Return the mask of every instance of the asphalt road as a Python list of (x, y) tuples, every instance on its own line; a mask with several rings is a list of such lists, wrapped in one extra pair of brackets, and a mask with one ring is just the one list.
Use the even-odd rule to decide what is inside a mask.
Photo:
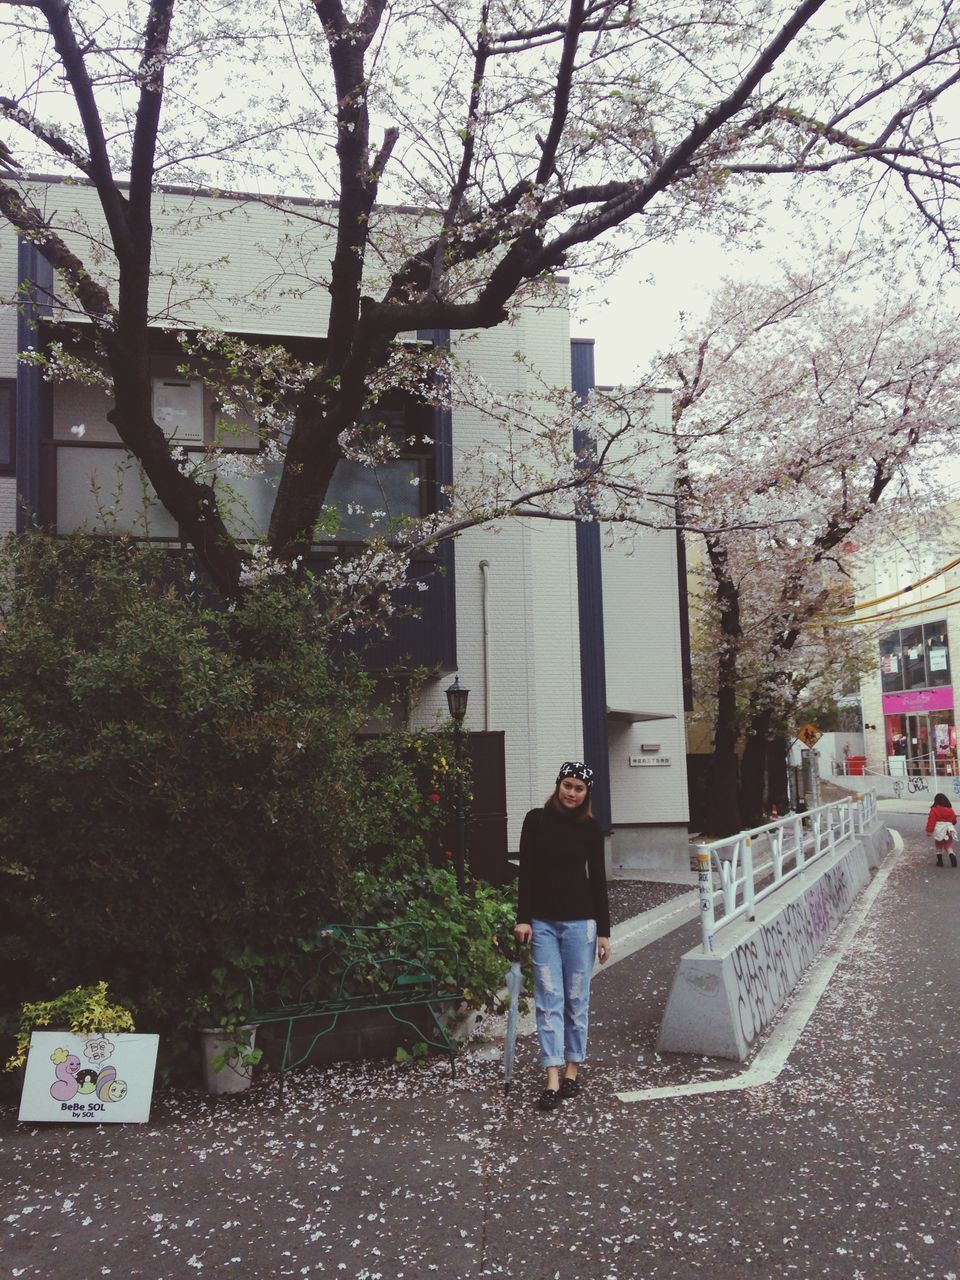
[[(17, 1126), (12, 1108), (0, 1112), (0, 1276), (87, 1280), (98, 1275), (177, 1280), (217, 1268), (225, 1275), (346, 1277), (356, 1280), (509, 1276), (531, 1280), (662, 1280), (677, 1278), (848, 1280), (959, 1280), (960, 1164), (957, 1151), (960, 982), (955, 936), (960, 870), (936, 869), (919, 817), (884, 815), (907, 842), (773, 1083), (709, 1095), (685, 1093), (686, 1085), (742, 1074), (742, 1068), (697, 1058), (656, 1056), (654, 1037), (678, 956), (698, 938), (696, 921), (622, 961), (594, 982), (590, 1067), (583, 1097), (544, 1117), (531, 1107), (541, 1083), (532, 1040), (520, 1043), (513, 1092), (504, 1098), (496, 1060), (468, 1055), (455, 1082), (441, 1060), (407, 1071), (380, 1062), (298, 1074), (281, 1111), (269, 1082), (219, 1104), (186, 1090), (158, 1099), (150, 1125), (121, 1127)], [(670, 1098), (625, 1104), (618, 1092), (673, 1086)]]

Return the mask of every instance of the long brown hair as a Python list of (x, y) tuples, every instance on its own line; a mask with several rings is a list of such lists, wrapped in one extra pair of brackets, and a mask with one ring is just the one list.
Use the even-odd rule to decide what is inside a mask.
[(557, 782), (551, 794), (547, 797), (544, 807), (551, 808), (554, 812), (573, 817), (579, 822), (593, 817), (591, 802), (591, 790), (588, 786), (586, 797), (578, 809), (572, 813), (561, 806), (559, 799), (559, 782)]

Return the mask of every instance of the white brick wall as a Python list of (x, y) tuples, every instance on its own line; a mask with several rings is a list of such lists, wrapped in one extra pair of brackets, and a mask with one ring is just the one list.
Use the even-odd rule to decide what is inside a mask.
[[(560, 762), (583, 753), (575, 533), (573, 525), (512, 519), (494, 528), (472, 529), (456, 541), (457, 635), (460, 680), (471, 689), (466, 728), (505, 731), (509, 847), (516, 850), (523, 816), (529, 808), (541, 803), (552, 788)], [(522, 351), (553, 385), (569, 386), (569, 319), (564, 297), (552, 306), (524, 307), (517, 323), (461, 339), (460, 345), (471, 366), (500, 392), (534, 390), (536, 377), (512, 357)], [(453, 425), (455, 472), (463, 470), (462, 455), (482, 445), (495, 449), (500, 442), (500, 426), (473, 409), (456, 412)], [(481, 560), (488, 560), (489, 607), (490, 719), (485, 725)], [(443, 695), (449, 676), (431, 682), (417, 715), (421, 724), (447, 714)]]
[[(523, 814), (550, 792), (559, 762), (583, 752), (575, 532), (572, 524), (526, 520), (466, 533), (456, 543), (458, 653), (462, 680), (472, 689), (467, 727), (505, 731), (510, 848), (516, 848)], [(236, 331), (302, 335), (323, 333), (330, 299), (324, 285), (332, 242), (328, 227), (255, 204), (231, 204), (207, 198), (162, 197), (155, 212), (157, 276), (151, 302), (158, 316), (171, 321), (212, 324)], [(677, 821), (683, 781), (682, 709), (679, 705), (679, 642), (676, 627), (676, 569), (671, 538), (645, 538), (636, 557), (620, 550), (604, 553), (604, 578), (610, 702), (677, 713), (677, 722), (658, 722), (658, 740), (668, 742), (667, 724), (676, 737), (672, 770), (621, 775), (620, 764), (638, 730), (613, 730), (615, 822)], [(537, 372), (552, 386), (570, 387), (569, 317), (565, 293), (560, 288), (554, 301), (523, 305), (514, 323), (455, 339), (466, 361), (499, 391), (537, 391)], [(67, 438), (70, 426), (83, 421), (87, 440), (115, 440), (104, 396), (93, 390), (74, 388), (55, 396), (54, 435)], [(453, 427), (455, 473), (464, 471), (464, 455), (482, 445), (503, 448), (503, 427), (474, 408), (456, 412)], [(39, 185), (36, 198), (64, 221), (98, 220), (95, 197), (88, 189)], [(480, 560), (490, 563), (489, 724), (484, 723), (485, 700)], [(430, 681), (415, 716), (418, 723), (431, 724), (445, 716), (445, 676)], [(653, 657), (638, 663), (645, 644)], [(533, 369), (513, 358), (521, 352)], [(670, 413), (666, 400), (657, 411)]]
[[(583, 753), (575, 531), (573, 525), (510, 520), (493, 529), (471, 530), (456, 543), (458, 652), (460, 680), (471, 689), (467, 729), (505, 730), (509, 843), (515, 850), (524, 813), (550, 793), (560, 761)], [(608, 705), (659, 713), (672, 718), (635, 725), (609, 724), (612, 813), (614, 824), (684, 823), (688, 817), (675, 536), (671, 533), (647, 533), (632, 546), (618, 544), (602, 552)], [(487, 332), (465, 344), (471, 364), (500, 390), (531, 388), (530, 375), (511, 358), (521, 349), (555, 382), (569, 386), (567, 310), (558, 306), (541, 310), (526, 308), (516, 325)], [(496, 430), (475, 411), (463, 411), (454, 416), (454, 445), (457, 456), (482, 444), (496, 447)], [(490, 718), (485, 724), (482, 619), (483, 577), (479, 561), (488, 560), (490, 635)], [(445, 716), (446, 675), (430, 683), (418, 712), (420, 724)], [(641, 754), (640, 743), (658, 741), (671, 766), (643, 769), (628, 766), (629, 755)], [(657, 392), (653, 408), (660, 426), (669, 421), (670, 396)]]
[(864, 723), (876, 725), (876, 729), (864, 731), (864, 749), (870, 768), (883, 770), (886, 759), (886, 754), (881, 684), (879, 677), (879, 660), (876, 674), (861, 683), (861, 704)]
[[(682, 822), (688, 819), (686, 765), (676, 539), (674, 531), (647, 531), (631, 541), (618, 541), (603, 550), (602, 559), (607, 698), (610, 708), (659, 714), (670, 718), (633, 723), (609, 721), (611, 804), (613, 824)], [(644, 755), (641, 744), (659, 744), (658, 756), (670, 756), (669, 766), (630, 767), (630, 755)], [(659, 427), (669, 425), (670, 395), (652, 392), (654, 419)]]
[(12, 227), (4, 221), (0, 223), (0, 378), (14, 378), (17, 371), (17, 310), (16, 301), (17, 277), (17, 239)]
[[(324, 332), (330, 299), (325, 284), (334, 239), (330, 229), (307, 217), (285, 214), (258, 204), (158, 193), (154, 205), (154, 276), (151, 289), (151, 310), (158, 324), (190, 323), (266, 334), (313, 335)], [(85, 262), (90, 260), (89, 242), (77, 229), (85, 225), (103, 236), (103, 221), (94, 192), (87, 188), (41, 183), (32, 188), (34, 197), (46, 214), (54, 213), (58, 229)], [(108, 253), (101, 271), (105, 284), (111, 281)]]
[[(460, 681), (471, 689), (466, 728), (505, 731), (505, 756), (510, 848), (518, 847), (521, 820), (528, 809), (542, 802), (551, 789), (561, 761), (582, 754), (582, 736), (575, 547), (567, 526), (515, 527), (500, 531), (473, 530), (459, 539), (456, 547), (457, 637)], [(481, 560), (488, 560), (489, 612), (490, 718), (485, 724)], [(418, 723), (430, 723), (446, 714), (444, 691), (451, 677), (445, 675), (430, 684), (418, 713)]]

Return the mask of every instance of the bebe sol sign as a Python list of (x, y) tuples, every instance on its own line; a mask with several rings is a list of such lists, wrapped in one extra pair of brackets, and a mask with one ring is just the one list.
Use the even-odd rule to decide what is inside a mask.
[(32, 1035), (26, 1066), (19, 1115), (19, 1121), (145, 1123), (149, 1117), (159, 1037), (153, 1034), (115, 1033), (83, 1035), (61, 1032), (34, 1031)]

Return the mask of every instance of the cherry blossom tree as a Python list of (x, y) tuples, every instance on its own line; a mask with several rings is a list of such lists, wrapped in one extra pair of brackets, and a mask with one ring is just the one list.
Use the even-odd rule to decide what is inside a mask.
[[(744, 822), (759, 821), (765, 799), (782, 804), (784, 740), (800, 699), (837, 696), (873, 656), (870, 634), (836, 625), (852, 602), (851, 534), (862, 544), (900, 512), (934, 501), (939, 463), (955, 435), (960, 405), (960, 348), (954, 319), (927, 290), (863, 275), (863, 262), (839, 266), (826, 259), (813, 272), (787, 271), (773, 287), (731, 282), (720, 291), (706, 324), (663, 364), (681, 384), (675, 407), (674, 444), (678, 461), (677, 486), (681, 511), (703, 529), (705, 596), (701, 657), (713, 666), (708, 685), (715, 701), (712, 809), (719, 831), (737, 830)], [(736, 752), (744, 742), (739, 793)]]
[[(951, 0), (932, 5), (799, 3), (581, 0), (513, 5), (493, 0), (455, 0), (429, 8), (377, 0), (210, 4), (203, 0), (1, 0), (6, 60), (0, 111), (8, 126), (0, 155), (0, 212), (57, 270), (62, 299), (83, 314), (114, 404), (109, 418), (226, 599), (235, 599), (264, 570), (297, 567), (312, 547), (335, 466), (351, 449), (370, 457), (363, 418), (394, 387), (434, 396), (452, 385), (442, 350), (420, 351), (402, 337), (421, 330), (471, 331), (504, 324), (517, 304), (562, 271), (601, 272), (629, 249), (710, 227), (736, 237), (758, 228), (771, 182), (802, 180), (810, 198), (851, 199), (859, 209), (893, 197), (951, 255), (956, 239), (957, 154), (940, 119), (960, 81), (960, 49)], [(265, 449), (274, 449), (283, 463), (265, 543), (258, 553), (231, 534), (208, 476), (184, 467), (152, 414), (149, 371), (151, 329), (160, 323), (193, 332), (188, 316), (160, 315), (151, 300), (156, 195), (159, 184), (249, 191), (282, 208), (278, 190), (317, 201), (294, 211), (330, 231), (328, 260), (299, 267), (297, 287), (329, 300), (325, 339), (314, 360), (291, 363), (282, 377), (263, 377), (263, 353), (250, 352), (234, 378), (238, 397), (257, 379), (274, 404), (258, 421)], [(447, 511), (370, 548), (365, 561), (339, 570), (338, 585), (363, 598), (382, 598), (409, 550), (516, 511), (570, 519), (598, 518), (605, 472), (576, 453), (570, 397), (524, 452), (540, 461), (514, 478), (510, 465), (483, 472), (494, 488), (449, 494)], [(95, 190), (99, 216), (87, 226), (64, 226), (39, 200), (27, 174), (52, 168)], [(629, 501), (623, 436), (595, 445), (596, 456), (619, 461), (610, 498), (624, 519)], [(634, 478), (634, 499), (648, 500), (642, 478)], [(559, 452), (559, 484), (548, 473)]]

